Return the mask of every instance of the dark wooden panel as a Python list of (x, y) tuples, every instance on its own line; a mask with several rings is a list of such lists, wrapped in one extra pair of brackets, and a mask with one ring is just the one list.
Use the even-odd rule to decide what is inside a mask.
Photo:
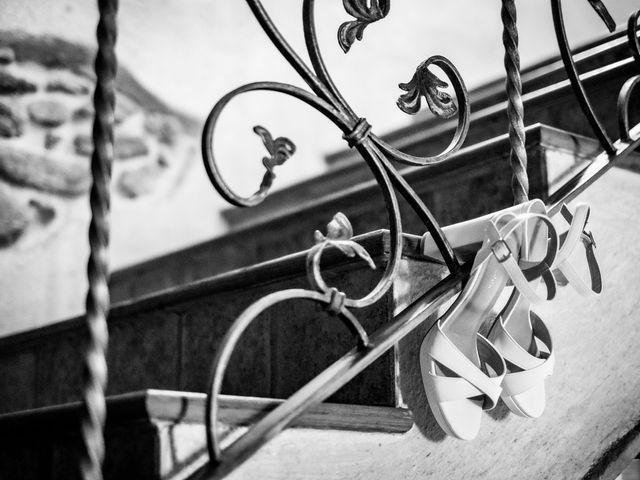
[[(259, 287), (222, 293), (196, 301), (175, 306), (172, 310), (180, 313), (183, 325), (182, 334), (181, 380), (177, 388), (188, 391), (203, 392), (208, 387), (212, 361), (221, 340), (237, 316), (256, 299), (276, 289), (275, 284), (272, 288)], [(271, 396), (271, 382), (269, 354), (270, 350), (269, 312), (261, 316), (244, 334), (233, 356), (226, 374), (222, 392), (237, 395)]]
[[(274, 308), (271, 317), (272, 351), (272, 392), (275, 397), (286, 398), (355, 346), (357, 341), (338, 318), (330, 315), (323, 306), (307, 301), (294, 300)], [(334, 402), (395, 406), (394, 367), (393, 352), (388, 352), (355, 380), (336, 392), (329, 401)], [(328, 283), (347, 293), (353, 298), (361, 298), (374, 288), (381, 275), (380, 269), (375, 271), (360, 265), (347, 271), (343, 268), (328, 272), (324, 277)], [(392, 319), (393, 297), (391, 290), (386, 296), (373, 306), (353, 312), (368, 332), (373, 332)], [(304, 287), (304, 282), (291, 282), (287, 287)]]
[(178, 376), (178, 371), (180, 363), (180, 352), (179, 348), (180, 328), (178, 316), (169, 311), (151, 311), (147, 313), (141, 313), (121, 321), (111, 322), (110, 327), (110, 344), (108, 352), (109, 380), (107, 392), (113, 394), (143, 389), (152, 384), (156, 388), (175, 388)]
[(9, 354), (0, 356), (0, 398), (5, 398), (0, 409), (0, 413), (7, 411), (12, 411), (23, 408), (32, 408), (36, 405), (36, 401), (35, 397), (36, 393), (35, 376), (36, 368), (36, 353), (32, 350), (27, 350), (14, 354)]
[[(150, 388), (165, 388), (204, 392), (208, 386), (211, 364), (220, 341), (239, 314), (254, 301), (272, 292), (294, 287), (307, 288), (305, 252), (297, 254), (115, 306), (109, 317), (110, 343), (108, 362), (110, 377), (107, 394)], [(223, 386), (223, 393), (252, 396), (286, 397), (350, 349), (355, 343), (346, 328), (328, 315), (321, 306), (293, 300), (274, 306), (255, 321), (243, 335), (232, 357)], [(0, 339), (0, 367), (8, 371), (26, 362), (19, 381), (23, 388), (13, 392), (9, 387), (0, 397), (0, 412), (64, 403), (78, 398), (81, 390), (81, 362), (83, 322), (78, 318)], [(364, 295), (377, 281), (384, 267), (388, 250), (388, 232), (378, 231), (359, 238), (375, 260), (379, 269), (371, 271), (366, 264), (348, 258), (334, 249), (326, 252), (323, 270), (329, 283), (358, 297)], [(335, 396), (333, 400), (347, 403), (394, 406), (396, 398), (394, 376), (393, 354), (389, 353), (374, 366), (357, 378)], [(372, 307), (356, 313), (367, 330), (374, 331), (390, 319), (393, 299), (391, 290), (386, 298)], [(417, 239), (408, 236), (402, 251), (415, 262), (424, 262), (417, 252)], [(29, 355), (36, 356), (35, 365), (29, 368)], [(10, 386), (14, 378), (9, 375), (3, 379)]]

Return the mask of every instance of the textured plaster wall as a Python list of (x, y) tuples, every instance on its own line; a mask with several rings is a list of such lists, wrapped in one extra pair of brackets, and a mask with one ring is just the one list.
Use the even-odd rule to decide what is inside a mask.
[[(244, 2), (216, 0), (179, 1), (123, 0), (120, 7), (118, 57), (145, 86), (171, 105), (202, 120), (219, 97), (240, 84), (261, 80), (277, 80), (303, 86), (297, 76), (269, 43)], [(411, 120), (396, 108), (397, 82), (408, 82), (417, 64), (435, 53), (449, 57), (458, 67), (469, 88), (502, 75), (500, 2), (395, 0), (388, 18), (366, 29), (364, 41), (356, 44), (346, 57), (335, 42), (335, 31), (340, 23), (349, 19), (339, 0), (317, 2), (318, 31), (328, 67), (341, 91), (360, 115), (365, 116), (380, 134), (406, 124)], [(83, 312), (87, 210), (78, 204), (70, 222), (42, 241), (23, 243), (0, 252), (0, 334), (25, 329)], [(307, 107), (277, 94), (249, 94), (234, 101), (222, 118), (215, 148), (231, 184), (245, 194), (253, 190), (261, 177), (263, 146), (250, 129), (257, 123), (266, 127), (276, 136), (287, 135), (299, 146), (296, 155), (278, 171), (277, 188), (321, 172), (325, 168), (323, 156), (344, 146), (335, 127)], [(226, 228), (218, 212), (226, 206), (208, 184), (196, 152), (195, 161), (180, 189), (165, 197), (115, 206), (112, 221), (112, 267), (117, 268), (223, 234)], [(92, 45), (97, 17), (94, 1), (6, 0), (0, 3), (0, 30), (21, 29), (37, 34), (45, 33)], [(557, 53), (548, 4), (538, 0), (519, 0), (522, 58), (525, 65)], [(603, 26), (585, 0), (565, 1), (571, 39), (576, 44), (606, 33)], [(302, 52), (303, 44), (300, 20), (301, 1), (295, 0), (263, 2), (294, 47)], [(616, 0), (607, 3), (618, 23), (623, 23), (628, 12), (638, 5), (634, 0)]]

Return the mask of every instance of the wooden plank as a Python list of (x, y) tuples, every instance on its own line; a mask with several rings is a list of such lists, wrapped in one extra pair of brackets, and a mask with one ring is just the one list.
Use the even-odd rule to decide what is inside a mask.
[[(182, 392), (147, 390), (107, 398), (106, 455), (103, 476), (107, 479), (136, 478), (186, 478), (206, 460), (203, 423), (205, 404), (205, 394)], [(0, 478), (41, 479), (75, 478), (76, 452), (79, 447), (79, 425), (81, 405), (77, 403), (0, 415)], [(328, 431), (384, 432), (397, 434), (406, 432), (414, 423), (408, 410), (388, 407), (373, 407), (332, 404), (322, 404), (310, 410), (296, 421), (295, 428)], [(222, 396), (220, 414), (223, 427), (232, 435), (240, 428), (256, 421), (281, 404), (282, 400), (244, 397)]]
[[(206, 395), (201, 393), (159, 390), (151, 389), (107, 397), (107, 428), (134, 423), (139, 421), (196, 424), (202, 425), (204, 421)], [(331, 403), (323, 403), (311, 409), (293, 423), (292, 428), (328, 429), (365, 432), (405, 433), (413, 424), (413, 419), (407, 409), (388, 407), (354, 405)], [(4, 414), (0, 414), (0, 431), (11, 431), (13, 438), (39, 436), (57, 437), (60, 429), (67, 430), (71, 423), (77, 423), (81, 417), (81, 406), (79, 402), (33, 409)], [(220, 420), (222, 424), (231, 427), (251, 425), (281, 404), (284, 400), (256, 397), (222, 395), (220, 399)]]

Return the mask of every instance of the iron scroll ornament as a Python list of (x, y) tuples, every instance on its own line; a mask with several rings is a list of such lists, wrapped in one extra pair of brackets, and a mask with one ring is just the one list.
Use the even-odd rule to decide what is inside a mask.
[[(621, 89), (618, 98), (617, 113), (618, 111), (618, 123), (621, 139), (627, 142), (631, 142), (634, 140), (631, 136), (629, 122), (629, 104), (632, 92), (640, 82), (640, 74), (627, 80)], [(640, 42), (638, 39), (638, 22), (640, 15), (640, 9), (630, 15), (627, 28), (627, 34), (628, 44), (637, 67), (640, 71)]]
[[(224, 181), (215, 158), (213, 147), (215, 127), (222, 111), (232, 99), (241, 94), (253, 91), (272, 91), (294, 97), (317, 110), (337, 126), (350, 147), (356, 148), (367, 164), (382, 191), (389, 222), (390, 238), (390, 255), (382, 277), (374, 288), (362, 298), (355, 299), (327, 285), (322, 279), (319, 259), (326, 247), (335, 246), (348, 255), (357, 255), (369, 262), (367, 253), (349, 239), (353, 233), (346, 217), (337, 214), (332, 223), (344, 227), (338, 236), (332, 235), (330, 222), (327, 237), (316, 234), (318, 244), (308, 252), (308, 276), (315, 291), (299, 289), (282, 291), (259, 300), (241, 314), (228, 332), (213, 363), (206, 418), (209, 456), (213, 464), (220, 463), (223, 454), (216, 429), (217, 398), (228, 359), (239, 336), (261, 311), (279, 302), (295, 299), (307, 299), (324, 304), (330, 314), (339, 316), (357, 336), (359, 348), (367, 348), (366, 333), (348, 308), (364, 308), (379, 301), (389, 289), (398, 270), (402, 249), (402, 226), (396, 190), (402, 195), (431, 233), (451, 274), (458, 275), (461, 267), (440, 227), (429, 210), (392, 164), (391, 160), (414, 165), (428, 165), (444, 161), (461, 148), (468, 130), (470, 119), (468, 93), (459, 72), (449, 60), (441, 56), (432, 56), (420, 65), (410, 82), (401, 86), (406, 92), (397, 103), (406, 112), (412, 114), (419, 110), (420, 100), (423, 96), (433, 113), (446, 119), (458, 113), (458, 124), (450, 145), (440, 154), (428, 157), (416, 157), (397, 150), (376, 136), (367, 121), (356, 114), (339, 92), (325, 67), (315, 33), (314, 0), (303, 0), (303, 22), (306, 47), (311, 61), (311, 69), (296, 53), (277, 29), (259, 0), (247, 0), (249, 7), (271, 41), (307, 84), (312, 91), (277, 82), (256, 82), (239, 87), (221, 98), (211, 111), (205, 123), (202, 141), (202, 150), (205, 168), (214, 188), (231, 204), (242, 207), (256, 206), (267, 196), (274, 177), (273, 168), (291, 156), (295, 150), (293, 143), (283, 137), (274, 140), (262, 126), (254, 130), (262, 137), (271, 156), (263, 159), (267, 171), (258, 190), (249, 197), (240, 197)], [(388, 3), (371, 1), (370, 5), (380, 9), (378, 17), (362, 26), (340, 27), (347, 39), (361, 39), (364, 26), (385, 16), (388, 11)], [(440, 68), (451, 82), (457, 102), (441, 89), (448, 85), (428, 70), (432, 65)], [(343, 0), (348, 13), (361, 12), (365, 2), (358, 0)], [(355, 34), (345, 33), (350, 27)]]
[[(397, 266), (397, 251), (401, 237), (401, 223), (394, 188), (405, 198), (425, 224), (427, 229), (434, 237), (450, 270), (456, 271), (460, 268), (451, 248), (434, 218), (421, 200), (399, 174), (391, 163), (391, 159), (415, 165), (427, 165), (443, 161), (462, 146), (469, 124), (468, 94), (461, 78), (454, 66), (445, 57), (435, 56), (422, 63), (421, 68), (426, 69), (432, 64), (440, 67), (449, 78), (459, 103), (458, 127), (451, 143), (443, 153), (430, 157), (417, 157), (406, 154), (392, 147), (372, 133), (371, 128), (365, 120), (356, 115), (339, 93), (325, 68), (316, 39), (313, 14), (314, 0), (306, 0), (303, 5), (305, 41), (314, 71), (306, 65), (281, 35), (258, 0), (246, 0), (262, 27), (278, 49), (310, 87), (313, 93), (295, 86), (274, 82), (258, 82), (243, 86), (224, 96), (213, 108), (205, 124), (202, 145), (205, 167), (212, 184), (225, 199), (234, 205), (245, 207), (254, 206), (261, 202), (268, 193), (268, 186), (263, 186), (252, 196), (245, 198), (236, 195), (224, 181), (216, 163), (213, 147), (215, 126), (221, 112), (231, 99), (242, 93), (259, 90), (268, 90), (286, 94), (303, 101), (324, 115), (343, 131), (343, 137), (351, 147), (355, 147), (366, 161), (383, 192), (387, 208), (392, 239), (393, 260), (389, 264), (384, 276), (379, 285), (362, 306), (366, 306), (378, 300), (389, 285), (389, 278)], [(424, 96), (431, 95), (429, 91), (420, 91)]]
[[(390, 257), (381, 280), (368, 295), (360, 299), (350, 299), (343, 293), (325, 284), (319, 272), (319, 259), (325, 247), (347, 241), (352, 232), (343, 228), (346, 219), (336, 217), (335, 234), (316, 235), (317, 245), (307, 253), (308, 273), (314, 290), (299, 289), (280, 291), (263, 298), (246, 309), (229, 329), (218, 350), (212, 366), (213, 375), (207, 397), (206, 430), (210, 463), (203, 475), (219, 478), (236, 467), (265, 443), (276, 435), (307, 407), (325, 399), (405, 335), (459, 290), (461, 284), (468, 275), (470, 264), (459, 265), (447, 241), (428, 209), (391, 164), (391, 160), (403, 161), (402, 154), (377, 138), (366, 121), (355, 114), (333, 83), (322, 60), (315, 33), (313, 0), (305, 0), (303, 4), (303, 21), (305, 40), (312, 67), (305, 64), (280, 34), (258, 0), (246, 0), (256, 18), (274, 44), (310, 87), (311, 92), (294, 86), (273, 82), (259, 82), (243, 86), (227, 94), (213, 109), (206, 122), (202, 146), (206, 169), (215, 188), (231, 203), (241, 206), (255, 205), (267, 197), (269, 184), (248, 198), (238, 197), (225, 183), (219, 173), (213, 154), (213, 134), (220, 112), (235, 95), (256, 90), (270, 90), (298, 98), (322, 113), (342, 130), (344, 139), (361, 154), (382, 189), (390, 225)], [(225, 370), (235, 344), (249, 324), (263, 311), (280, 302), (304, 299), (322, 303), (329, 313), (342, 319), (357, 338), (357, 347), (293, 395), (223, 450), (221, 446), (217, 424), (218, 398)], [(402, 195), (423, 221), (436, 242), (447, 265), (452, 273), (448, 278), (428, 291), (404, 311), (396, 316), (392, 324), (368, 336), (349, 309), (362, 307), (377, 302), (389, 288), (397, 270), (401, 252), (402, 230), (395, 189)], [(628, 155), (640, 146), (640, 124), (627, 131), (628, 140), (612, 143), (613, 153), (605, 149), (588, 168), (577, 174), (549, 198), (549, 215), (554, 214), (563, 203), (571, 200), (603, 174), (618, 159)], [(443, 57), (432, 57), (421, 65), (438, 65), (451, 81), (458, 103), (458, 127), (451, 146), (437, 157), (405, 157), (408, 162), (434, 163), (444, 160), (461, 145), (469, 125), (468, 95), (455, 67)], [(405, 84), (405, 101), (409, 109), (417, 95), (438, 95), (439, 82), (423, 75), (427, 82), (416, 81)], [(619, 103), (627, 104), (632, 90), (638, 82), (631, 79), (621, 91)], [(602, 17), (606, 10), (600, 0), (589, 0)], [(342, 252), (367, 258), (349, 247)], [(359, 0), (344, 0), (344, 4), (365, 5)], [(636, 12), (632, 28), (634, 37), (638, 16)], [(550, 0), (557, 6), (559, 12), (560, 0)], [(294, 151), (285, 148), (285, 157)], [(340, 380), (331, 380), (339, 372)], [(447, 104), (446, 97), (437, 98)], [(563, 22), (560, 17), (560, 25), (564, 34)], [(564, 37), (564, 48), (569, 50)]]
[[(618, 155), (618, 149), (608, 134), (590, 102), (577, 70), (568, 41), (562, 7), (562, 0), (550, 0), (556, 37), (563, 63), (573, 89), (583, 113), (587, 119), (595, 136), (604, 150), (612, 157)], [(628, 106), (631, 94), (640, 81), (637, 76), (629, 79), (622, 87), (619, 93), (617, 105), (618, 124), (620, 131), (620, 138), (625, 141), (633, 141), (630, 135), (628, 117)], [(627, 32), (628, 45), (636, 64), (640, 67), (640, 43), (637, 37), (637, 26), (640, 10), (631, 14), (628, 21)], [(613, 32), (616, 27), (615, 22), (602, 0), (587, 0), (591, 6), (601, 19), (609, 31)]]
[[(570, 179), (547, 200), (549, 214), (553, 215), (560, 211), (562, 204), (573, 200), (582, 192), (596, 181), (619, 160), (631, 154), (640, 146), (640, 123), (630, 128), (629, 121), (629, 103), (633, 92), (640, 83), (640, 75), (636, 75), (628, 79), (622, 86), (618, 95), (617, 106), (617, 121), (621, 139), (613, 142), (603, 127), (590, 102), (577, 70), (567, 38), (561, 0), (550, 0), (555, 31), (562, 60), (572, 88), (578, 100), (580, 106), (603, 150), (591, 164)], [(631, 61), (640, 71), (640, 43), (638, 39), (638, 21), (640, 17), (640, 9), (629, 16), (627, 27), (627, 44), (633, 57)], [(615, 22), (602, 0), (587, 0), (611, 32), (615, 29)]]

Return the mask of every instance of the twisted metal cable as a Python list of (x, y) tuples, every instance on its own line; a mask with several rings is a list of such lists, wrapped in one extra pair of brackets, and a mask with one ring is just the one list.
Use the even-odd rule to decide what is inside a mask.
[(525, 144), (524, 109), (522, 99), (522, 86), (520, 74), (520, 60), (518, 48), (517, 14), (514, 0), (503, 0), (501, 14), (503, 25), (503, 42), (505, 49), (504, 63), (506, 71), (506, 88), (508, 96), (508, 103), (507, 110), (509, 121), (509, 137), (511, 146), (510, 161), (512, 172), (512, 187), (515, 203), (518, 204), (528, 201), (529, 183), (527, 172), (527, 154)]
[(114, 48), (117, 34), (116, 17), (118, 0), (98, 0), (99, 20), (97, 31), (98, 49), (95, 62), (96, 82), (94, 97), (95, 115), (92, 134), (94, 147), (91, 163), (91, 170), (93, 182), (90, 194), (91, 218), (89, 230), (90, 254), (87, 268), (89, 287), (86, 298), (86, 323), (88, 334), (84, 355), (83, 413), (81, 426), (83, 443), (79, 463), (82, 479), (102, 480), (101, 470), (105, 451), (103, 429), (106, 417), (106, 406), (104, 394), (107, 382), (106, 352), (108, 344), (107, 318), (109, 306), (108, 278), (109, 274), (108, 257), (111, 166), (113, 158), (113, 133), (115, 94), (115, 78), (117, 62)]

